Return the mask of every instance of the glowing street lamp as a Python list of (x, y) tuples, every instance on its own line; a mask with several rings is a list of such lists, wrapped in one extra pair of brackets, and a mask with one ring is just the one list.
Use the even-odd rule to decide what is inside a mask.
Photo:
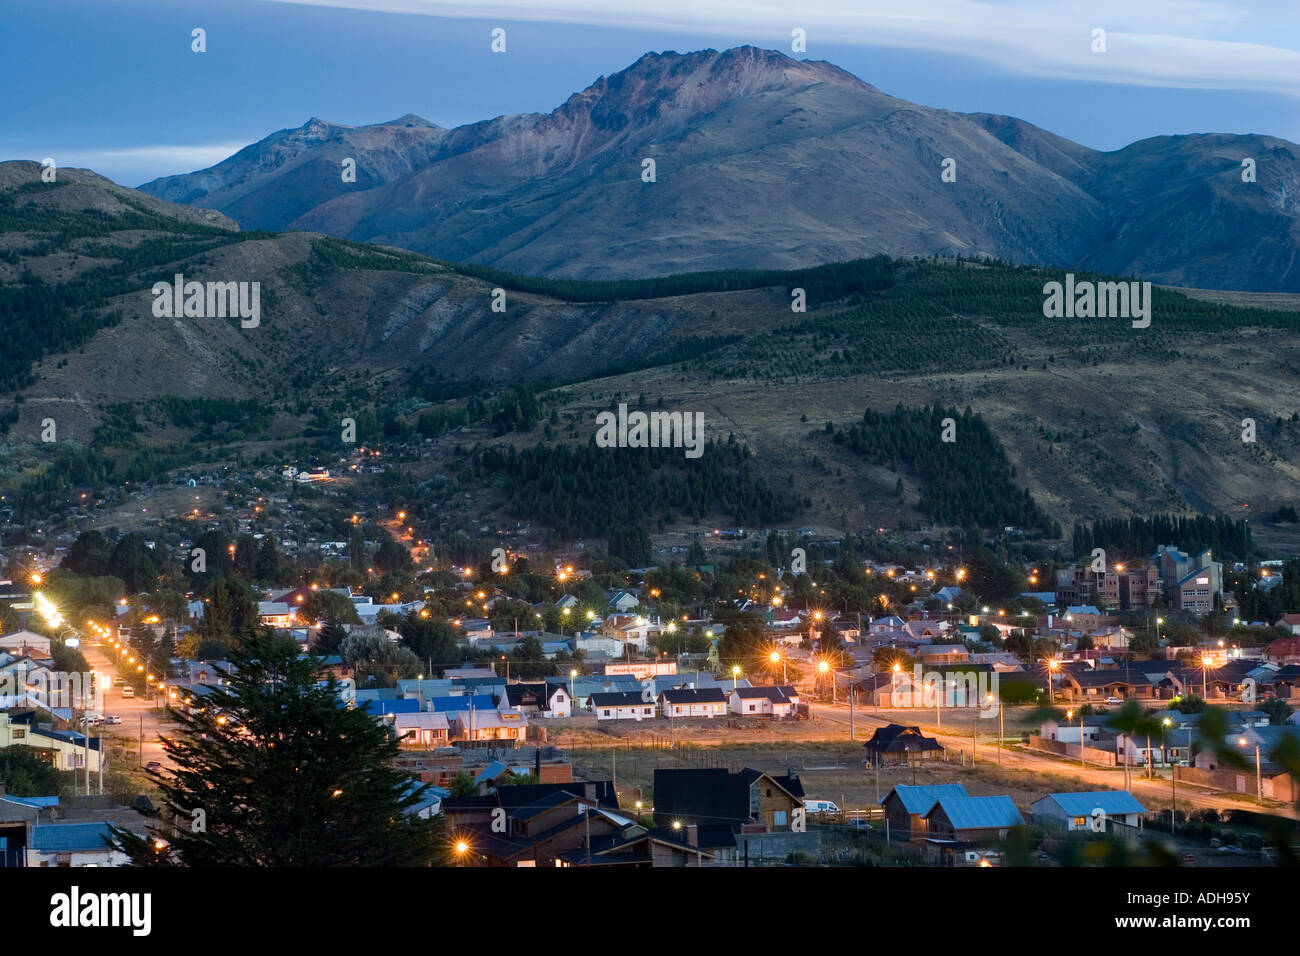
[(738, 678), (740, 671), (739, 665), (733, 665), (732, 669), (733, 683), (733, 693), (737, 690)]

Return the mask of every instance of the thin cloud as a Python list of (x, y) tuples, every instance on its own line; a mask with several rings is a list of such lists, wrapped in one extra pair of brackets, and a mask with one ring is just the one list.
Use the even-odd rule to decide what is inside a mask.
[(149, 179), (206, 168), (220, 162), (247, 146), (243, 141), (201, 145), (158, 145), (118, 148), (45, 148), (40, 150), (0, 147), (0, 155), (29, 158), (40, 161), (47, 157), (53, 158), (61, 168), (87, 168), (124, 185), (139, 185), (142, 175)]
[[(559, 4), (524, 0), (486, 4), (473, 0), (270, 0), (275, 2), (389, 13), (508, 21), (539, 21), (682, 33), (698, 37), (750, 35), (754, 44), (789, 50), (791, 30), (798, 26), (807, 32), (809, 56), (817, 56), (817, 43), (914, 49), (986, 59), (1007, 70), (1034, 76), (1163, 87), (1260, 91), (1300, 97), (1300, 51), (1279, 44), (1300, 36), (1300, 6), (1263, 0), (1213, 3), (1205, 0), (1092, 0), (1086, 7), (1070, 0), (910, 0), (906, 6), (874, 0), (824, 0), (794, 14), (787, 1), (754, 0), (702, 3), (697, 0), (656, 0), (652, 3), (628, 3), (623, 11), (611, 10), (610, 0), (563, 0)], [(1106, 30), (1106, 53), (1092, 52), (1092, 30)]]

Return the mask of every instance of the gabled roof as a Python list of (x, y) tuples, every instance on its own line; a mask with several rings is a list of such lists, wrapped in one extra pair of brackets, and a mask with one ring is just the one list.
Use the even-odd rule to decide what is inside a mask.
[(945, 749), (937, 739), (924, 736), (917, 726), (908, 726), (891, 724), (875, 731), (872, 738), (864, 744), (865, 749), (881, 752), (925, 752)]
[(676, 689), (664, 690), (660, 696), (666, 703), (675, 704), (698, 704), (713, 703), (722, 704), (727, 701), (727, 696), (721, 688), (714, 687), (701, 689)]
[(741, 699), (766, 699), (776, 703), (788, 703), (797, 702), (799, 696), (793, 685), (778, 685), (780, 686), (739, 687), (733, 692)]
[(1051, 793), (1035, 803), (1050, 801), (1058, 805), (1068, 816), (1090, 816), (1093, 810), (1099, 808), (1108, 816), (1139, 813), (1146, 813), (1146, 810), (1129, 791), (1093, 791), (1085, 792)]
[(653, 706), (654, 701), (644, 701), (639, 692), (613, 692), (611, 693), (594, 693), (589, 696), (593, 707), (604, 707), (627, 706), (642, 704)]
[(922, 785), (897, 785), (878, 803), (884, 806), (891, 794), (897, 797), (909, 815), (925, 814), (941, 797), (963, 797), (969, 795), (962, 783), (952, 783), (950, 784)]
[[(506, 700), (509, 706), (514, 707), (529, 705), (545, 709), (548, 699), (548, 688), (545, 682), (539, 683), (528, 683), (508, 684), (505, 688)], [(531, 695), (532, 699), (525, 702), (526, 697)]]
[(955, 830), (1019, 826), (1025, 825), (1025, 820), (1008, 795), (975, 797), (969, 796), (954, 796), (940, 797), (925, 815), (929, 819), (940, 807)]
[(788, 793), (792, 797), (802, 800), (805, 792), (797, 775), (784, 775), (778, 776), (769, 772), (759, 771), (752, 768), (744, 768), (738, 772), (748, 787), (752, 787), (757, 780), (765, 776)]
[(601, 781), (573, 781), (566, 783), (513, 785), (498, 788), (494, 796), (498, 804), (509, 811), (529, 805), (542, 798), (554, 793), (567, 793), (577, 798), (596, 802), (599, 806), (616, 810), (620, 807), (611, 780)]
[(41, 824), (31, 828), (30, 849), (48, 853), (62, 853), (108, 850), (108, 841), (112, 836), (109, 824), (105, 822), (92, 822)]

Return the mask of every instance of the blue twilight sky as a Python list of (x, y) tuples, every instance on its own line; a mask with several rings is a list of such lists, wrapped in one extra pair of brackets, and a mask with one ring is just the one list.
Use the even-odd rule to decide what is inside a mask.
[[(1152, 135), (1200, 132), (1265, 133), (1300, 142), (1300, 0), (801, 0), (618, 0), (565, 2), (442, 0), (0, 0), (0, 160), (55, 158), (60, 166), (87, 166), (131, 187), (161, 175), (201, 169), (277, 129), (298, 126), (312, 116), (360, 126), (413, 112), (448, 127), (514, 112), (549, 111), (599, 76), (621, 70), (645, 52), (754, 44), (791, 53), (791, 30), (806, 30), (807, 52), (795, 56), (828, 60), (893, 95), (939, 108), (1012, 114), (1093, 148), (1110, 150)], [(499, 25), (507, 30), (507, 52), (491, 53), (491, 30)], [(207, 31), (207, 53), (191, 52), (191, 29)], [(1106, 30), (1106, 52), (1092, 51), (1094, 29)]]

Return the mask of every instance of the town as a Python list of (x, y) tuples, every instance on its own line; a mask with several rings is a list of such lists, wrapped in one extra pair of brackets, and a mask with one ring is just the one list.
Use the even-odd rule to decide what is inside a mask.
[[(364, 466), (365, 452), (351, 465), (270, 471), (259, 479), (285, 486), (230, 507), (226, 480), (183, 485), (198, 506), (161, 523), (160, 534), (64, 532), (52, 548), (7, 548), (0, 643), (0, 830), (6, 866), (125, 866), (140, 853), (178, 856), (176, 770), (195, 766), (176, 734), (249, 742), (259, 734), (246, 680), (270, 647), (305, 668), (302, 688), (375, 729), (374, 757), (401, 782), (403, 814), (437, 832), (426, 862), (454, 866), (742, 866), (818, 864), (977, 866), (1123, 864), (1168, 858), (1190, 865), (1265, 865), (1289, 859), (1297, 833), (1300, 673), (1300, 561), (1218, 562), (1211, 547), (1185, 550), (1168, 543), (1102, 565), (1085, 532), (1077, 562), (1015, 560), (1014, 528), (1002, 545), (959, 535), (946, 547), (877, 529), (854, 539), (827, 540), (814, 529), (700, 529), (686, 546), (655, 547), (656, 562), (635, 568), (597, 549), (547, 549), (523, 525), (485, 538), (473, 563), (424, 538), (407, 508), (347, 511), (338, 539), (306, 533), (294, 505)], [(172, 802), (170, 826), (154, 823)]]

